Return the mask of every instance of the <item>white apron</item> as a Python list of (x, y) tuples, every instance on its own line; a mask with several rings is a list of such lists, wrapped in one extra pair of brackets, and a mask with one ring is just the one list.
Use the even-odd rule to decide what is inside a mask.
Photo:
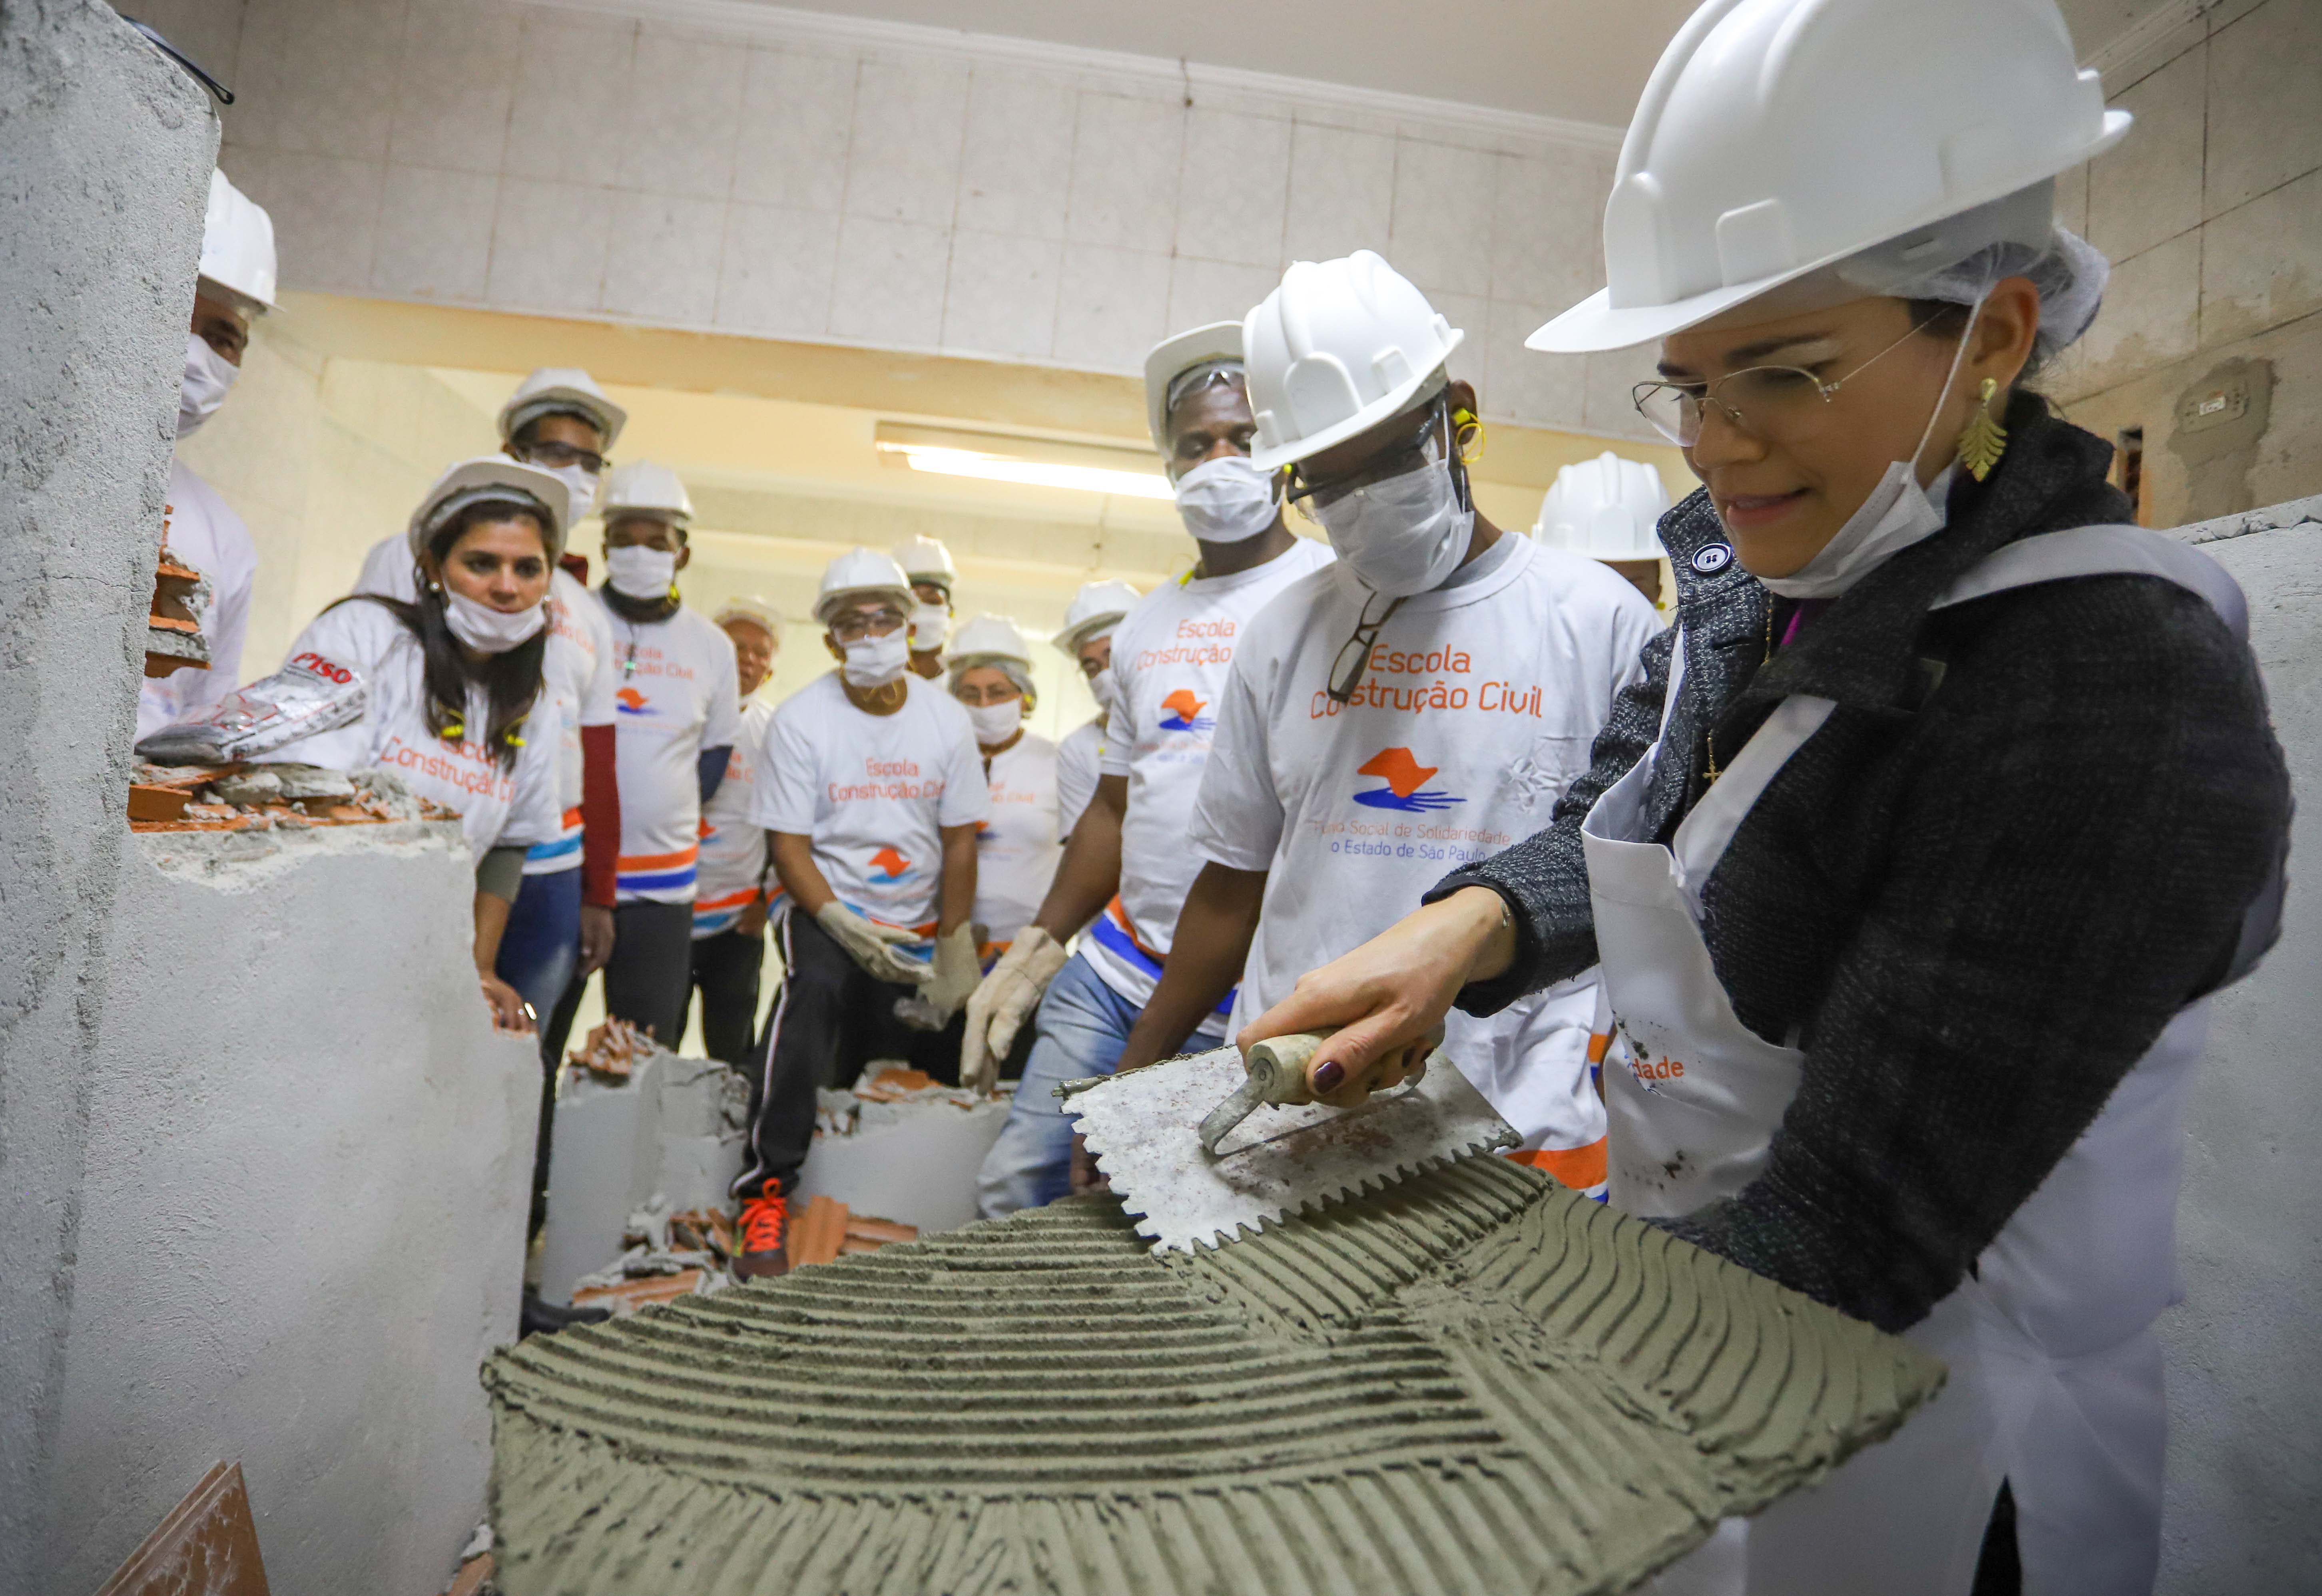
[[(1949, 1364), (1947, 1386), (1889, 1441), (1866, 1449), (1815, 1488), (1792, 1495), (1667, 1572), (1658, 1588), (1668, 1592), (1748, 1591), (1750, 1596), (1966, 1596), (1998, 1487), (2010, 1484), (2026, 1596), (2111, 1596), (2150, 1591), (2156, 1573), (2166, 1421), (2154, 1319), (2180, 1295), (2173, 1246), (2184, 1100), (2207, 1030), (2206, 1001), (2182, 1010), (2118, 1087), (2096, 1120), (1979, 1258), (1976, 1270), (1906, 1337)], [(1802, 1053), (1763, 1041), (1738, 1020), (1700, 933), (1700, 890), (1757, 798), (1835, 707), (1831, 701), (1798, 694), (1777, 709), (1662, 846), (1639, 823), (1659, 742), (1593, 807), (1582, 831), (1604, 984), (1628, 1056), (1605, 1067), (1612, 1204), (1645, 1217), (1675, 1217), (1736, 1194), (1765, 1168), (1770, 1139), (1799, 1083)], [(2128, 572), (2161, 576), (2201, 595), (2244, 637), (2246, 607), (2230, 576), (2189, 545), (2142, 529), (2102, 525), (2020, 540), (1978, 564), (1933, 607), (2063, 577)], [(1681, 636), (1673, 657), (1662, 729), (1677, 701), (1685, 650)]]

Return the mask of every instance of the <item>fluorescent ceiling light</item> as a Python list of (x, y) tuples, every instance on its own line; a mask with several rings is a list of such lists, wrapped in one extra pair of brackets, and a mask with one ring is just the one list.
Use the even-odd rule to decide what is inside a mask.
[(883, 462), (928, 473), (1050, 488), (1166, 501), (1174, 499), (1174, 490), (1147, 450), (882, 423), (874, 433), (874, 445)]

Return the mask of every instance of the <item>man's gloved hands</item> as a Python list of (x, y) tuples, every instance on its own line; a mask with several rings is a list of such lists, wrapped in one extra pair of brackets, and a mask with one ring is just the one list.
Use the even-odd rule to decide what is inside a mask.
[(941, 1030), (974, 992), (981, 977), (974, 926), (964, 923), (935, 941), (932, 967), (915, 972), (917, 1003), (912, 1006), (929, 1024), (898, 1008), (906, 1021), (929, 1030)]
[[(911, 932), (876, 925), (834, 899), (816, 913), (817, 924), (834, 939), (865, 973), (879, 980), (891, 984), (914, 985), (921, 981), (926, 967), (900, 952), (897, 944), (918, 941)], [(972, 970), (974, 957), (970, 947), (970, 965)]]
[(967, 1016), (961, 1065), (961, 1085), (987, 1092), (996, 1084), (999, 1062), (1008, 1056), (1021, 1027), (1035, 1012), (1047, 987), (1069, 959), (1066, 949), (1038, 926), (1028, 926), (1019, 933), (989, 974), (983, 977), (967, 1001)]

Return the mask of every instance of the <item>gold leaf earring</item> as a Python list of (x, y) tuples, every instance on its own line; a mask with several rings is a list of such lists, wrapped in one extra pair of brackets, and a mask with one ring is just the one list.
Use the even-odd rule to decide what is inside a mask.
[(1991, 414), (1990, 404), (1997, 386), (1996, 378), (1987, 377), (1982, 380), (1977, 408), (1964, 429), (1959, 442), (1958, 460), (1978, 483), (1986, 479), (2003, 455), (2007, 441), (2007, 431)]

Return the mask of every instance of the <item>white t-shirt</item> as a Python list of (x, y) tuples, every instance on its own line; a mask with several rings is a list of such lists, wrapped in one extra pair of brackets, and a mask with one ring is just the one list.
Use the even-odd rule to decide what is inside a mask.
[(985, 957), (1002, 952), (1033, 918), (1053, 880), (1062, 853), (1058, 823), (1059, 755), (1056, 743), (1027, 732), (1012, 745), (985, 762), (992, 812), (977, 836), (977, 885), (972, 918), (984, 927)]
[(780, 898), (782, 889), (767, 879), (767, 844), (764, 831), (754, 819), (760, 754), (775, 707), (756, 696), (742, 701), (739, 734), (728, 759), (726, 775), (702, 812), (698, 886), (693, 912), (693, 936), (698, 939), (728, 930), (764, 889), (772, 898)]
[(528, 845), (557, 835), (556, 743), (552, 737), (526, 738), (510, 769), (501, 770), (480, 740), (489, 724), (489, 706), (481, 690), (471, 689), (464, 711), (468, 737), (456, 743), (438, 737), (427, 728), (424, 652), (408, 625), (380, 605), (360, 599), (341, 603), (316, 618), (291, 646), (291, 661), (311, 653), (359, 672), (368, 684), (363, 718), (347, 726), (296, 741), (268, 755), (270, 762), (310, 763), (340, 771), (380, 766), (398, 774), (416, 794), (461, 814), (471, 854), (479, 861), (494, 845)]
[[(548, 704), (535, 712), (535, 721), (549, 719), (558, 729), (560, 835), (530, 849), (523, 869), (527, 876), (579, 868), (582, 862), (583, 758), (580, 726), (614, 725), (616, 679), (612, 665), (610, 632), (603, 610), (581, 583), (560, 568), (551, 573), (549, 638), (542, 663)], [(366, 555), (354, 592), (379, 594), (409, 602), (417, 600), (417, 571), (406, 536), (398, 534), (379, 541)]]
[(761, 748), (754, 818), (763, 829), (809, 836), (813, 860), (837, 900), (876, 922), (932, 937), (937, 917), (942, 853), (939, 828), (973, 825), (990, 818), (990, 796), (965, 710), (943, 688), (908, 671), (905, 706), (891, 715), (874, 716), (848, 701), (836, 671), (818, 678), (776, 707)]
[(1057, 760), (1056, 783), (1059, 839), (1067, 838), (1092, 798), (1102, 772), (1100, 768), (1105, 725), (1102, 716), (1074, 729), (1056, 745)]
[[(1355, 629), (1367, 591), (1342, 565), (1294, 585), (1253, 625), (1224, 689), (1215, 752), (1204, 773), (1188, 832), (1193, 853), (1232, 868), (1270, 872), (1240, 989), (1237, 1026), (1287, 997), (1299, 976), (1349, 951), (1408, 914), (1443, 875), (1542, 829), (1563, 790), (1585, 771), (1616, 690), (1641, 674), (1640, 651), (1659, 629), (1655, 613), (1633, 587), (1600, 562), (1509, 535), (1449, 585), (1405, 600), (1384, 625), (1353, 701), (1339, 706), (1325, 692), (1331, 664)], [(1488, 1098), (1521, 1061), (1493, 1057), (1542, 1001), (1535, 996), (1490, 1023), (1452, 1014), (1446, 1049)], [(1551, 1093), (1575, 1121), (1553, 1127), (1578, 1139), (1548, 1144), (1574, 1147), (1603, 1135), (1602, 1114), (1581, 1063), (1593, 1000), (1579, 1006), (1570, 1070)]]
[(1153, 995), (1183, 903), (1202, 862), (1186, 844), (1186, 828), (1211, 746), (1218, 702), (1246, 624), (1286, 588), (1334, 560), (1328, 545), (1303, 538), (1272, 561), (1233, 575), (1166, 584), (1138, 601), (1113, 633), (1111, 663), (1116, 695), (1099, 762), (1102, 773), (1128, 778), (1128, 809), (1123, 820), (1119, 892), (1083, 940), (1081, 952), (1111, 989), (1140, 1008)]
[(164, 513), (165, 540), (176, 558), (208, 579), (208, 604), (195, 615), (212, 654), (209, 667), (184, 669), (160, 679), (144, 679), (141, 685), (136, 731), (139, 738), (206, 712), (240, 685), (240, 666), (257, 565), (255, 547), (242, 518), (204, 481), (176, 458), (172, 458)]
[(695, 899), (701, 818), (699, 755), (704, 749), (738, 744), (740, 709), (735, 651), (730, 637), (704, 615), (682, 606), (664, 620), (637, 625), (615, 614), (591, 593), (611, 631), (617, 760), (622, 834), (617, 868), (617, 900), (688, 903)]

